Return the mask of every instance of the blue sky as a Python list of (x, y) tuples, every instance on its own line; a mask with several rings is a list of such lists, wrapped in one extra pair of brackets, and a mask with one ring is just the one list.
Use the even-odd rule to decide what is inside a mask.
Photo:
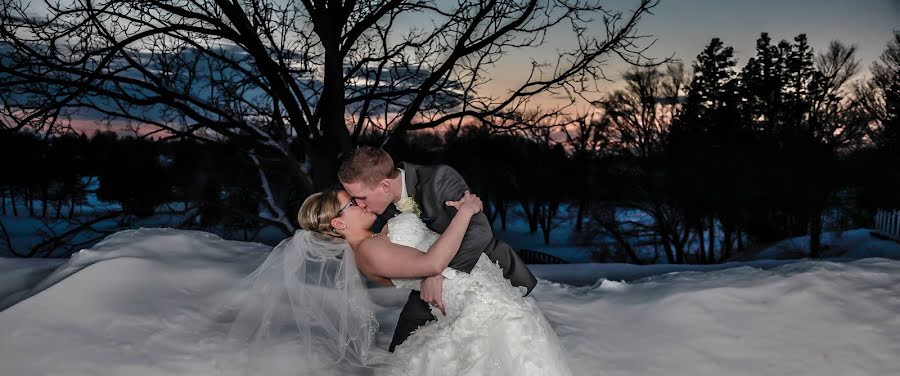
[(655, 35), (658, 41), (654, 52), (663, 53), (671, 50), (686, 61), (692, 60), (704, 45), (713, 37), (719, 37), (728, 45), (733, 46), (740, 61), (744, 62), (754, 54), (755, 41), (761, 32), (769, 32), (773, 40), (790, 39), (801, 33), (806, 33), (814, 49), (823, 50), (831, 40), (839, 40), (848, 44), (858, 44), (859, 56), (866, 66), (880, 54), (894, 29), (900, 29), (900, 0), (858, 0), (854, 1), (824, 0), (758, 0), (736, 1), (696, 0), (663, 0), (654, 11), (655, 15), (649, 16), (641, 26), (642, 31)]
[[(800, 33), (806, 33), (810, 44), (816, 52), (823, 51), (832, 40), (839, 40), (847, 44), (856, 44), (862, 65), (861, 73), (866, 75), (871, 64), (880, 55), (895, 29), (900, 29), (900, 0), (757, 0), (735, 1), (709, 0), (661, 0), (659, 5), (640, 22), (638, 31), (656, 41), (646, 55), (656, 58), (672, 56), (683, 61), (688, 68), (702, 48), (714, 37), (721, 38), (726, 45), (734, 47), (739, 67), (755, 54), (755, 41), (762, 32), (768, 32), (775, 43), (783, 39), (791, 40)], [(561, 28), (547, 36), (547, 42), (539, 48), (512, 51), (491, 70), (491, 81), (482, 93), (498, 94), (518, 86), (527, 76), (531, 59), (548, 62), (555, 61), (559, 55), (558, 51), (572, 46), (573, 40), (571, 32)], [(604, 90), (619, 87), (621, 74), (629, 67), (616, 57), (610, 57), (605, 72), (610, 81), (599, 84)], [(613, 9), (628, 10), (638, 4), (638, 0), (605, 0), (601, 2)], [(411, 26), (428, 25), (419, 15), (411, 15), (400, 22)], [(442, 6), (453, 6), (454, 0), (435, 0)], [(593, 33), (603, 36), (605, 32), (598, 27)], [(42, 4), (35, 4), (33, 10), (40, 12)]]
[[(900, 30), (900, 0), (862, 0), (850, 1), (828, 0), (758, 0), (736, 1), (702, 0), (661, 0), (651, 15), (647, 15), (639, 25), (639, 32), (657, 40), (646, 55), (656, 58), (672, 56), (683, 61), (687, 68), (711, 38), (718, 37), (728, 46), (733, 46), (739, 67), (755, 54), (755, 43), (761, 32), (768, 32), (774, 44), (783, 39), (791, 40), (800, 33), (806, 33), (810, 44), (817, 53), (825, 50), (832, 40), (839, 40), (849, 45), (857, 44), (857, 57), (862, 63), (860, 73), (866, 74), (870, 65), (881, 54), (895, 29)], [(510, 65), (497, 70), (494, 83), (498, 88), (507, 87), (521, 79), (530, 65), (527, 58), (555, 59), (557, 49), (567, 46), (571, 39), (565, 31), (548, 36), (546, 46), (530, 51), (519, 51), (511, 54)], [(605, 70), (608, 79), (616, 81), (629, 66), (611, 57)], [(614, 0), (605, 2), (615, 9), (628, 9), (637, 4), (637, 0)], [(620, 83), (612, 82), (605, 85), (611, 88), (617, 87)], [(596, 30), (601, 36), (603, 30)]]

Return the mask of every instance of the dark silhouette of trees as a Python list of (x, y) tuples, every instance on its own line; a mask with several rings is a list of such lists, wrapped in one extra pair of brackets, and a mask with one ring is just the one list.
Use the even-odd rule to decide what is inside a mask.
[[(413, 130), (434, 128), (451, 122), (473, 121), (488, 126), (516, 119), (516, 114), (531, 111), (531, 98), (543, 94), (581, 96), (598, 91), (594, 82), (603, 77), (604, 57), (613, 54), (634, 62), (644, 61), (642, 36), (637, 33), (637, 23), (658, 1), (641, 0), (631, 12), (613, 12), (600, 0), (525, 0), (465, 1), (448, 4), (430, 1), (228, 1), (220, 0), (143, 2), (134, 0), (76, 1), (63, 4), (46, 1), (47, 15), (30, 15), (23, 0), (3, 0), (0, 15), (0, 98), (3, 104), (2, 129), (9, 130), (31, 129), (46, 131), (68, 126), (67, 116), (92, 116), (141, 127), (161, 136), (230, 143), (261, 169), (256, 180), (266, 195), (258, 219), (267, 223), (275, 220), (286, 234), (296, 227), (289, 212), (290, 196), (276, 196), (271, 174), (287, 174), (294, 191), (309, 193), (334, 183), (339, 154), (348, 151), (366, 131), (381, 135), (382, 143)], [(561, 50), (556, 61), (536, 61), (508, 94), (496, 97), (481, 94), (493, 68), (510, 50), (542, 46), (548, 31), (569, 27), (575, 47)], [(399, 21), (411, 17), (427, 17), (433, 21), (428, 28)]]
[(255, 219), (263, 194), (254, 183), (258, 170), (232, 146), (186, 140), (165, 142), (158, 142), (132, 137), (122, 137), (110, 132), (99, 132), (89, 139), (86, 135), (69, 135), (42, 137), (30, 132), (0, 133), (0, 157), (7, 161), (0, 185), (2, 214), (40, 219), (44, 224), (37, 231), (43, 240), (29, 249), (12, 249), (13, 253), (28, 257), (65, 254), (121, 229), (145, 223), (213, 231), (232, 238), (251, 239), (267, 224)]
[(173, 200), (171, 176), (161, 164), (159, 148), (149, 141), (139, 139), (125, 138), (107, 146), (98, 160), (93, 161), (98, 168), (99, 187), (97, 195), (100, 200), (120, 203), (124, 212), (140, 217), (147, 217), (154, 214), (158, 205)]
[(569, 183), (573, 198), (577, 201), (574, 215), (576, 223), (574, 230), (578, 232), (584, 231), (584, 223), (592, 202), (597, 200), (596, 187), (602, 186), (600, 180), (605, 169), (600, 162), (600, 156), (602, 151), (610, 150), (613, 140), (612, 135), (608, 128), (612, 125), (610, 118), (590, 113), (585, 113), (576, 115), (560, 129), (565, 135), (565, 142), (570, 149), (571, 167), (572, 168)]
[(864, 115), (864, 119), (871, 119), (870, 137), (871, 145), (865, 155), (860, 157), (862, 165), (866, 166), (865, 174), (860, 171), (859, 179), (862, 183), (861, 205), (870, 208), (900, 208), (900, 198), (897, 194), (900, 189), (900, 155), (900, 31), (894, 31), (892, 38), (879, 58), (871, 67), (872, 77), (869, 81), (856, 87), (856, 97)]
[[(856, 74), (858, 67), (855, 57), (855, 47), (848, 47), (833, 41), (828, 51), (815, 57), (802, 34), (795, 38), (793, 44), (783, 41), (777, 47), (769, 45), (765, 33), (758, 42), (758, 59), (742, 72), (742, 93), (754, 105), (746, 111), (752, 128), (761, 132), (765, 142), (773, 146), (774, 164), (769, 167), (777, 173), (779, 192), (774, 197), (778, 199), (776, 209), (796, 223), (795, 233), (808, 233), (810, 237), (809, 251), (812, 257), (819, 257), (822, 251), (821, 238), (824, 211), (838, 189), (847, 184), (837, 180), (836, 169), (842, 154), (860, 144), (865, 130), (864, 122), (854, 118), (854, 104), (844, 97), (850, 78)], [(758, 111), (760, 104), (768, 109), (763, 112)]]
[[(757, 53), (737, 75), (731, 49), (715, 38), (698, 57), (685, 110), (673, 127), (668, 149), (673, 195), (685, 210), (688, 220), (696, 228), (706, 228), (709, 241), (701, 252), (700, 261), (713, 262), (728, 259), (733, 255), (735, 241), (739, 252), (743, 251), (745, 234), (761, 242), (780, 240), (788, 236), (810, 234), (809, 252), (812, 257), (819, 257), (822, 251), (821, 236), (825, 212), (839, 190), (845, 189), (851, 182), (839, 176), (839, 165), (846, 154), (862, 145), (866, 124), (857, 105), (847, 98), (850, 78), (856, 74), (855, 48), (834, 41), (825, 53), (815, 56), (802, 33), (791, 43), (783, 40), (775, 46), (764, 32), (757, 42)], [(714, 240), (718, 231), (722, 233), (723, 240), (717, 257)]]
[[(735, 77), (733, 49), (725, 46), (718, 38), (714, 38), (698, 56), (694, 66), (694, 76), (690, 84), (686, 102), (682, 114), (673, 125), (667, 141), (666, 160), (668, 193), (683, 213), (687, 233), (695, 233), (698, 240), (697, 261), (702, 262), (717, 262), (716, 249), (717, 229), (722, 230), (726, 238), (731, 235), (731, 220), (732, 214), (730, 205), (740, 200), (738, 185), (733, 179), (740, 179), (743, 171), (731, 170), (741, 165), (740, 150), (734, 149), (748, 141), (742, 134), (741, 123), (736, 110)], [(684, 262), (684, 255), (676, 255), (675, 262)], [(708, 244), (704, 244), (704, 230), (707, 234)]]
[[(731, 48), (715, 38), (701, 51), (688, 74), (681, 64), (634, 68), (623, 74), (624, 87), (592, 102), (595, 111), (563, 116), (559, 109), (523, 112), (524, 97), (491, 114), (487, 100), (460, 85), (479, 80), (460, 76), (458, 66), (428, 89), (414, 89), (432, 76), (433, 62), (412, 66), (406, 51), (388, 59), (359, 62), (343, 85), (349, 144), (383, 145), (398, 160), (429, 164), (446, 163), (456, 167), (486, 203), (485, 212), (496, 228), (506, 230), (510, 211), (521, 209), (531, 232), (550, 244), (565, 216), (574, 217), (576, 240), (596, 247), (597, 260), (646, 264), (664, 257), (668, 263), (718, 263), (790, 236), (810, 235), (809, 256), (828, 255), (819, 238), (828, 227), (829, 210), (852, 201), (857, 218), (864, 224), (870, 209), (898, 207), (900, 184), (900, 33), (895, 33), (882, 56), (871, 68), (873, 78), (860, 84), (853, 82), (859, 69), (854, 48), (835, 41), (819, 54), (811, 50), (804, 35), (774, 44), (765, 33), (756, 42), (756, 54), (740, 69)], [(0, 202), (4, 215), (36, 217), (46, 221), (47, 240), (29, 250), (13, 250), (21, 256), (42, 256), (61, 246), (78, 247), (118, 229), (169, 216), (178, 219), (169, 226), (209, 230), (231, 238), (256, 239), (263, 229), (284, 228), (328, 164), (316, 162), (338, 149), (325, 134), (330, 115), (300, 116), (300, 120), (316, 119), (318, 136), (305, 137), (292, 128), (297, 125), (267, 77), (247, 78), (229, 83), (221, 75), (210, 90), (222, 96), (215, 100), (202, 96), (192, 99), (229, 112), (230, 119), (183, 98), (161, 98), (144, 87), (141, 100), (110, 111), (103, 93), (83, 92), (80, 97), (48, 99), (32, 92), (31, 103), (17, 91), (24, 82), (0, 82), (0, 96), (10, 104), (60, 104), (59, 111), (33, 116), (19, 132), (0, 131), (0, 159), (29, 163), (7, 163), (0, 177)], [(144, 109), (143, 117), (163, 116), (165, 127), (189, 118), (175, 105), (180, 103), (220, 123), (178, 128), (148, 136), (48, 134), (39, 122), (61, 123), (71, 105), (96, 112)], [(130, 53), (117, 51), (99, 73), (98, 82), (125, 84), (113, 75), (167, 78), (158, 69), (182, 72), (165, 83), (167, 89), (209, 81), (188, 75), (223, 69), (223, 62), (234, 57), (239, 64), (226, 69), (256, 72), (262, 69), (249, 53), (224, 58), (212, 55), (227, 50), (201, 44), (172, 55), (141, 55), (151, 71), (141, 72), (124, 60), (120, 73), (108, 70)], [(299, 69), (301, 60), (324, 64), (325, 55), (302, 58), (290, 54), (270, 57), (289, 66), (287, 72), (301, 89), (318, 85), (319, 91), (305, 97), (313, 113), (333, 96), (324, 92), (323, 73)], [(2, 118), (7, 129), (16, 129), (35, 107)], [(403, 111), (422, 95), (426, 98), (408, 124)], [(365, 72), (382, 72), (373, 88), (359, 83)], [(75, 88), (39, 80), (31, 90)], [(215, 61), (214, 68), (187, 69), (179, 64)], [(103, 201), (102, 210), (90, 210), (93, 194)], [(11, 247), (6, 229), (0, 225), (0, 243)], [(376, 23), (375, 30), (389, 30), (391, 25)], [(0, 52), (11, 56), (8, 41)], [(64, 231), (50, 225), (67, 222)], [(10, 78), (12, 65), (0, 73)], [(402, 54), (409, 64), (399, 69)], [(249, 89), (262, 83), (266, 90)]]
[[(624, 236), (624, 232), (630, 232), (640, 239), (652, 238), (662, 244), (669, 262), (683, 262), (689, 231), (684, 218), (671, 204), (665, 195), (662, 165), (664, 146), (672, 121), (680, 116), (687, 77), (681, 63), (669, 63), (662, 72), (658, 67), (633, 68), (624, 75), (625, 89), (613, 92), (606, 100), (596, 103), (603, 111), (610, 125), (607, 129), (612, 147), (606, 151), (626, 162), (628, 167), (612, 179), (621, 179), (627, 184), (618, 199), (607, 204), (613, 206), (599, 212), (598, 222), (609, 233), (620, 242), (634, 236)], [(635, 221), (616, 214), (622, 209), (645, 216), (649, 221)], [(636, 258), (636, 252), (626, 251), (630, 258)], [(622, 248), (631, 249), (631, 244), (620, 244)]]
[[(517, 134), (491, 133), (489, 129), (476, 127), (466, 127), (456, 135), (447, 139), (441, 156), (438, 160), (456, 167), (466, 177), (473, 189), (492, 205), (486, 212), (492, 222), (500, 218), (500, 229), (505, 230), (508, 210), (516, 203), (521, 207), (531, 233), (541, 232), (545, 244), (550, 245), (552, 231), (560, 226), (561, 219), (560, 206), (572, 196), (572, 187), (575, 173), (574, 166), (560, 143), (548, 143), (548, 132), (557, 126), (530, 128), (533, 132), (529, 135)], [(547, 132), (535, 132), (538, 128)]]

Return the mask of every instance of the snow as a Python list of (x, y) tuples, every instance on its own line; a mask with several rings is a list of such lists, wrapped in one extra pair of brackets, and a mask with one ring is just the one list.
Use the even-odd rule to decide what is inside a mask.
[[(577, 375), (899, 375), (900, 371), (900, 262), (879, 257), (852, 261), (759, 261), (709, 266), (592, 264), (532, 266), (541, 281), (532, 295), (558, 333)], [(229, 323), (221, 308), (240, 296), (239, 281), (264, 259), (270, 247), (263, 244), (227, 241), (209, 233), (160, 229), (122, 230), (67, 260), (27, 260), (0, 258), (0, 361), (5, 375), (234, 375), (247, 349), (225, 340)], [(369, 290), (379, 308), (378, 346), (386, 347), (408, 291), (380, 286)], [(308, 374), (310, 366), (287, 348), (269, 353), (267, 375)], [(864, 249), (848, 249), (843, 254), (858, 255), (867, 250), (894, 254), (900, 243), (877, 243), (862, 232), (845, 234), (847, 248), (858, 240)], [(343, 374), (334, 367), (312, 374)]]
[(574, 230), (575, 222), (570, 218), (560, 218), (570, 211), (568, 204), (562, 204), (560, 210), (560, 214), (554, 221), (554, 226), (550, 234), (550, 244), (544, 244), (543, 235), (540, 228), (534, 233), (530, 233), (527, 219), (519, 204), (508, 208), (508, 218), (506, 230), (501, 229), (501, 222), (499, 218), (491, 224), (497, 238), (505, 242), (517, 250), (533, 250), (553, 255), (569, 262), (577, 263), (589, 261), (592, 252), (596, 250), (596, 246), (572, 244), (571, 236)]
[[(868, 257), (880, 257), (900, 260), (900, 244), (895, 241), (872, 236), (872, 230), (866, 229), (856, 229), (844, 232), (827, 232), (822, 234), (822, 243), (827, 247), (824, 253), (828, 257), (848, 259), (858, 259)], [(808, 256), (809, 235), (784, 240), (755, 255), (755, 259), (779, 259), (803, 257)]]
[[(42, 280), (49, 274), (67, 260), (61, 259), (30, 259), (8, 258), (0, 258), (0, 290), (0, 311), (7, 307), (3, 303), (9, 297), (14, 294), (21, 294), (28, 290)], [(19, 299), (14, 298), (9, 298), (10, 301), (15, 301)]]

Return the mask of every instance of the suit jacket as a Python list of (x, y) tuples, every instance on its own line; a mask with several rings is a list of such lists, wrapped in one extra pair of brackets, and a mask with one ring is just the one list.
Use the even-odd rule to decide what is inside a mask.
[[(460, 199), (469, 188), (460, 174), (452, 167), (444, 165), (424, 166), (404, 162), (399, 165), (405, 172), (406, 186), (408, 195), (414, 198), (422, 211), (422, 216), (429, 228), (438, 233), (444, 233), (458, 209), (446, 205), (445, 201), (454, 201)], [(485, 253), (493, 262), (498, 262), (506, 278), (515, 286), (523, 286), (529, 294), (536, 284), (536, 279), (524, 263), (509, 245), (495, 238), (486, 215), (478, 212), (471, 220), (456, 256), (451, 261), (448, 267), (468, 273), (473, 269), (481, 254)], [(398, 213), (394, 205), (390, 205), (384, 216), (390, 217)]]

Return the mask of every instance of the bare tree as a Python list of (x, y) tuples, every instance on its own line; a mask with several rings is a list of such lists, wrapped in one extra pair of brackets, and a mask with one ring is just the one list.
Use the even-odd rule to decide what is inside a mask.
[(518, 168), (517, 188), (519, 202), (528, 221), (531, 234), (541, 229), (545, 246), (549, 245), (552, 231), (560, 226), (559, 210), (564, 196), (568, 195), (571, 187), (563, 181), (564, 172), (570, 164), (563, 145), (562, 130), (571, 124), (571, 118), (558, 111), (535, 111), (530, 113), (517, 115), (521, 122), (529, 125), (514, 132), (525, 141), (522, 165)]
[[(625, 88), (611, 93), (603, 100), (595, 103), (603, 112), (609, 125), (607, 130), (612, 150), (608, 151), (623, 158), (627, 163), (626, 174), (636, 183), (628, 186), (629, 195), (621, 201), (601, 204), (614, 207), (599, 211), (602, 215), (596, 220), (617, 242), (622, 243), (629, 236), (642, 236), (644, 243), (650, 234), (662, 244), (669, 263), (683, 263), (691, 229), (683, 215), (667, 201), (661, 189), (658, 160), (673, 120), (679, 116), (688, 80), (683, 65), (678, 62), (667, 63), (664, 72), (657, 67), (633, 67), (624, 76)], [(626, 252), (635, 262), (639, 262), (638, 256), (634, 250)], [(621, 211), (633, 213), (632, 215), (610, 214)], [(642, 220), (627, 218), (635, 215)]]
[[(605, 59), (613, 54), (633, 63), (644, 62), (645, 36), (637, 34), (637, 23), (658, 1), (642, 0), (629, 12), (610, 10), (599, 0), (507, 0), (442, 2), (422, 0), (334, 1), (316, 0), (105, 0), (45, 1), (47, 14), (31, 15), (25, 0), (0, 0), (0, 90), (2, 130), (31, 129), (49, 131), (69, 126), (68, 116), (93, 116), (107, 122), (124, 122), (149, 134), (238, 144), (260, 169), (259, 179), (268, 196), (259, 219), (288, 231), (295, 228), (285, 209), (285, 198), (271, 182), (272, 167), (288, 173), (301, 192), (309, 192), (333, 183), (339, 155), (349, 150), (363, 131), (381, 132), (385, 140), (406, 131), (431, 128), (466, 119), (490, 125), (529, 110), (536, 95), (565, 95), (573, 100), (597, 92)], [(548, 33), (566, 27), (572, 32), (574, 47), (561, 50), (554, 61), (532, 61), (531, 68), (508, 93), (497, 96), (483, 95), (492, 71), (511, 50), (542, 46)]]
[[(896, 141), (891, 137), (889, 140), (883, 138), (890, 133), (886, 127), (895, 115), (891, 113), (887, 102), (888, 96), (892, 95), (897, 96), (897, 91), (900, 87), (900, 30), (895, 30), (884, 51), (870, 68), (873, 77), (867, 82), (861, 83), (855, 87), (856, 100), (868, 115), (875, 121), (869, 132), (869, 138), (876, 144), (882, 144), (886, 142)], [(894, 130), (893, 133), (900, 133), (900, 130)]]
[(831, 41), (828, 50), (818, 55), (815, 60), (815, 67), (818, 73), (816, 80), (817, 87), (811, 100), (809, 119), (817, 138), (821, 139), (829, 147), (836, 150), (846, 150), (859, 146), (867, 131), (866, 121), (860, 121), (858, 115), (861, 110), (859, 102), (849, 98), (852, 91), (851, 79), (859, 72), (859, 62), (856, 58), (856, 45), (847, 46), (838, 41)]
[(681, 108), (681, 101), (688, 80), (682, 62), (667, 63), (665, 72), (660, 71), (658, 67), (633, 67), (623, 77), (626, 85), (624, 89), (615, 91), (603, 100), (593, 103), (608, 116), (613, 125), (610, 130), (614, 132), (613, 138), (616, 145), (625, 153), (638, 158), (648, 158), (661, 151), (670, 124), (678, 115)]
[(576, 115), (568, 121), (568, 125), (561, 127), (565, 135), (565, 143), (569, 147), (573, 165), (580, 169), (574, 176), (576, 180), (571, 183), (574, 187), (573, 197), (577, 202), (575, 232), (581, 232), (584, 227), (584, 220), (593, 196), (592, 187), (596, 186), (597, 166), (597, 158), (601, 150), (609, 150), (611, 141), (608, 129), (611, 123), (609, 118), (596, 113), (583, 113)]
[[(837, 161), (843, 152), (849, 151), (863, 144), (868, 128), (868, 122), (858, 101), (846, 98), (851, 89), (850, 80), (859, 72), (859, 62), (856, 58), (856, 46), (847, 46), (838, 41), (832, 41), (827, 51), (819, 54), (813, 63), (817, 71), (813, 80), (807, 124), (813, 135), (826, 149), (830, 160)], [(819, 257), (823, 249), (821, 238), (823, 230), (823, 217), (825, 213), (828, 199), (838, 187), (829, 179), (823, 179), (818, 188), (809, 193), (811, 197), (820, 197), (812, 206), (810, 217), (809, 232), (810, 237), (809, 248), (812, 257)], [(821, 165), (808, 166), (812, 170), (823, 170)]]

